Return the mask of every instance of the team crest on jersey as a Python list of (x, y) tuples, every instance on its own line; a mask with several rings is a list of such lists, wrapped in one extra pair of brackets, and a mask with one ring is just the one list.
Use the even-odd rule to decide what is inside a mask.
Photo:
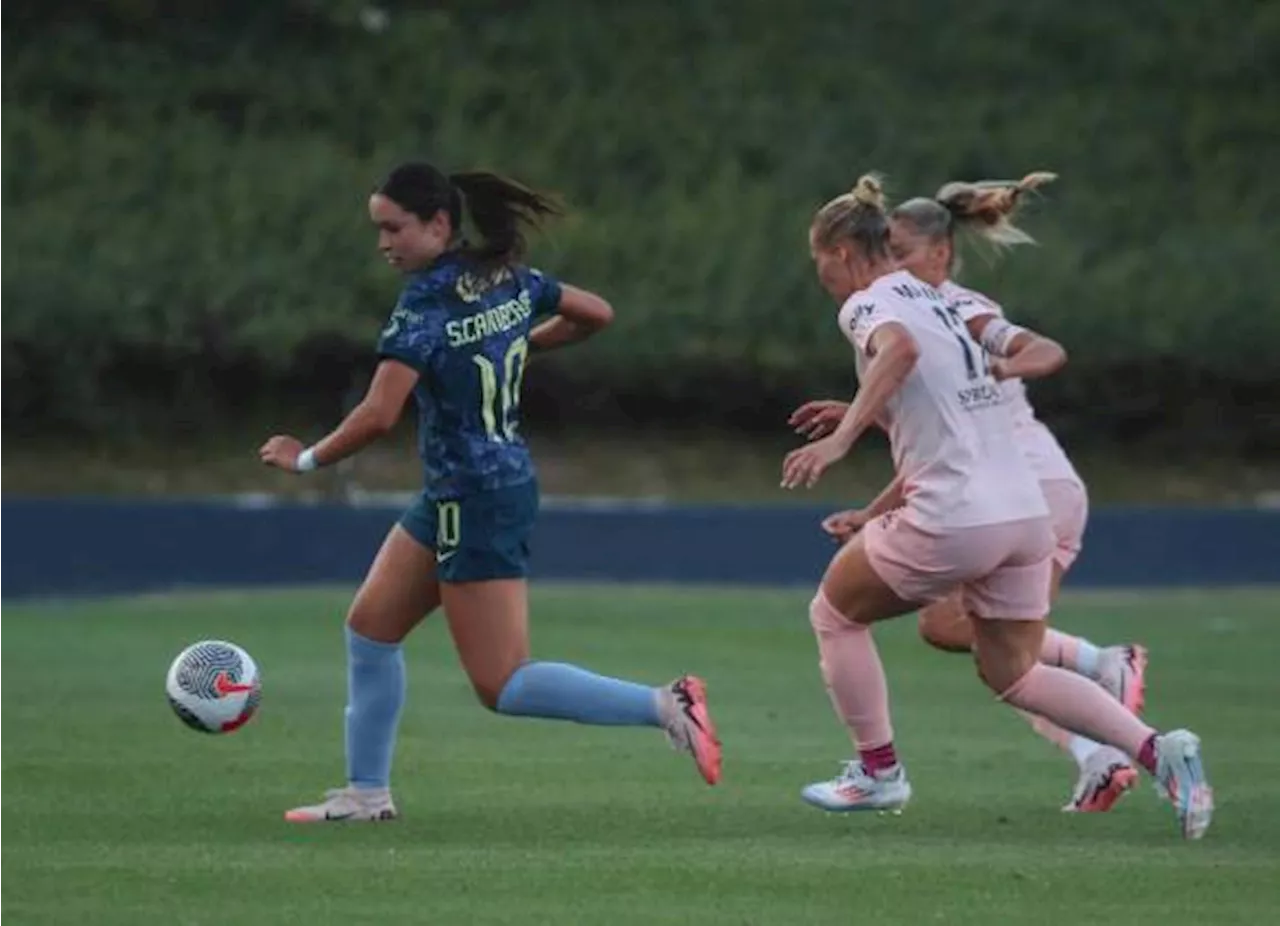
[(511, 275), (510, 270), (504, 267), (499, 269), (488, 275), (478, 275), (466, 272), (459, 275), (455, 285), (455, 291), (458, 297), (465, 303), (473, 303), (481, 300), (488, 290), (510, 279)]

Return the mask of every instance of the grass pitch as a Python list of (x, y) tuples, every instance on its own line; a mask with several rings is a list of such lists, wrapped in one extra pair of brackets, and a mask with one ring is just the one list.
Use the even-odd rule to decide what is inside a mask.
[[(831, 774), (850, 748), (821, 688), (803, 591), (551, 587), (534, 589), (534, 653), (653, 683), (690, 669), (705, 676), (726, 750), (724, 782), (713, 790), (655, 733), (493, 717), (476, 704), (439, 621), (427, 623), (407, 644), (411, 686), (393, 780), (403, 820), (387, 825), (288, 826), (280, 813), (342, 782), (343, 592), (227, 593), (8, 607), (4, 614), (3, 681), (3, 913), (14, 924), (564, 924), (1072, 924), (1263, 923), (1280, 911), (1280, 744), (1276, 736), (1280, 592), (1069, 595), (1055, 623), (1104, 643), (1139, 638), (1153, 651), (1148, 716), (1158, 726), (1186, 725), (1201, 733), (1220, 808), (1204, 842), (1183, 844), (1170, 811), (1145, 783), (1107, 816), (1059, 814), (1074, 778), (1072, 764), (983, 692), (967, 659), (932, 652), (916, 641), (910, 618), (876, 631), (890, 678), (899, 745), (917, 792), (902, 817), (827, 816), (798, 801), (800, 785)], [(246, 728), (229, 736), (202, 736), (183, 727), (165, 705), (162, 680), (170, 660), (187, 642), (209, 637), (235, 640), (255, 655), (265, 678), (262, 711)]]

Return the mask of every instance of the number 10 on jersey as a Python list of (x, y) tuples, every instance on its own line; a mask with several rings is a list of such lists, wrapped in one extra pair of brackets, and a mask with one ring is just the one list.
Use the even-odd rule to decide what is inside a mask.
[(471, 356), (479, 370), (481, 382), (481, 415), (489, 439), (500, 442), (514, 440), (517, 432), (517, 419), (524, 369), (528, 354), (528, 340), (523, 336), (514, 340), (505, 353), (500, 371), (488, 357), (478, 354)]

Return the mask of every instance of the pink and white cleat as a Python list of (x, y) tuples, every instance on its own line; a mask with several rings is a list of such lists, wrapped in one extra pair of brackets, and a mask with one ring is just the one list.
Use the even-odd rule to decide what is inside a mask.
[(801, 796), (805, 802), (831, 812), (877, 811), (898, 814), (910, 799), (912, 790), (902, 765), (872, 773), (859, 760), (846, 762), (841, 774), (834, 779), (811, 784), (802, 789)]
[(1145, 704), (1145, 673), (1148, 663), (1148, 653), (1145, 647), (1135, 644), (1104, 647), (1100, 652), (1097, 671), (1097, 682), (1110, 693), (1133, 714), (1140, 715)]
[(353, 821), (388, 821), (396, 819), (397, 813), (388, 788), (366, 789), (346, 787), (327, 791), (325, 800), (318, 804), (299, 807), (286, 811), (284, 818), (288, 823), (311, 823)]
[(1125, 754), (1111, 746), (1100, 746), (1088, 756), (1081, 768), (1081, 773), (1071, 800), (1062, 808), (1064, 812), (1100, 813), (1109, 811), (1122, 796), (1134, 787), (1140, 774)]
[(722, 748), (707, 705), (705, 681), (695, 676), (685, 675), (672, 682), (666, 690), (663, 704), (664, 729), (673, 747), (692, 756), (703, 779), (710, 785), (714, 785), (720, 780), (722, 765)]

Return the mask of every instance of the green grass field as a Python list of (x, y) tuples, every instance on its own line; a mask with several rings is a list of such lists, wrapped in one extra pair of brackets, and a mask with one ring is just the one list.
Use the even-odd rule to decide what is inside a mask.
[[(800, 785), (831, 773), (850, 750), (820, 685), (803, 592), (551, 587), (534, 593), (534, 652), (657, 683), (689, 669), (705, 675), (726, 750), (725, 781), (710, 790), (655, 731), (603, 729), (494, 717), (476, 705), (438, 621), (423, 628), (409, 643), (410, 701), (403, 721), (395, 783), (403, 820), (387, 825), (286, 826), (280, 812), (342, 782), (341, 719), (345, 682), (340, 629), (347, 594), (330, 591), (172, 596), (61, 605), (10, 605), (3, 622), (3, 816), (3, 912), (13, 924), (630, 924), (1072, 924), (1263, 923), (1280, 909), (1280, 757), (1276, 718), (1280, 593), (1075, 595), (1063, 603), (1057, 622), (1103, 642), (1138, 637), (1153, 649), (1148, 715), (1157, 726), (1188, 725), (1202, 734), (1220, 806), (1214, 827), (1202, 843), (1182, 843), (1171, 812), (1145, 783), (1108, 816), (1060, 814), (1073, 778), (1073, 766), (982, 691), (966, 659), (927, 651), (906, 621), (878, 632), (893, 691), (898, 741), (916, 788), (916, 800), (901, 817), (827, 816), (799, 802)], [(227, 637), (249, 648), (263, 669), (265, 689), (261, 715), (233, 736), (202, 736), (184, 728), (165, 705), (162, 676), (180, 647), (204, 637)]]

